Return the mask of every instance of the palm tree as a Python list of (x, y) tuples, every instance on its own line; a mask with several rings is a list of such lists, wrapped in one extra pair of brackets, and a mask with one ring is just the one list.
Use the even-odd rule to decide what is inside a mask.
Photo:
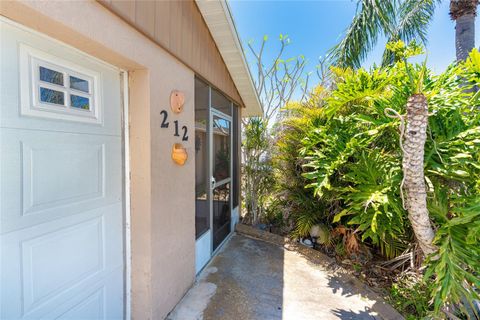
[[(333, 63), (342, 67), (348, 67), (359, 68), (368, 54), (375, 46), (380, 35), (387, 37), (389, 41), (403, 40), (405, 42), (416, 40), (425, 44), (427, 40), (427, 27), (433, 17), (436, 6), (441, 0), (358, 0), (356, 14), (343, 39), (330, 51)], [(450, 15), (456, 22), (456, 38), (457, 60), (464, 60), (474, 46), (474, 36), (476, 8), (480, 2), (479, 0), (450, 0)], [(393, 58), (390, 53), (385, 51), (382, 64), (391, 63)]]
[(464, 61), (468, 56), (468, 55), (475, 46), (475, 19), (477, 11), (477, 7), (480, 2), (479, 0), (450, 0), (450, 17), (456, 22), (455, 31), (455, 40), (457, 61)]
[[(390, 41), (402, 40), (406, 42), (413, 40), (418, 40), (425, 43), (427, 39), (426, 34), (427, 26), (434, 12), (436, 0), (407, 0), (403, 1), (397, 0), (388, 1), (382, 0), (359, 0), (357, 12), (344, 38), (337, 46), (332, 49), (332, 56), (334, 63), (342, 67), (349, 67), (358, 68), (366, 56), (376, 44), (379, 35), (383, 34)], [(419, 93), (411, 96), (407, 104), (407, 126), (405, 134), (405, 143), (403, 147), (403, 158), (404, 186), (406, 193), (406, 208), (417, 240), (424, 254), (429, 255), (437, 250), (433, 244), (434, 232), (431, 225), (426, 203), (426, 193), (423, 170), (424, 147), (426, 136), (426, 129), (428, 121), (428, 106), (425, 97)], [(383, 58), (383, 65), (393, 62), (393, 52), (385, 51)]]

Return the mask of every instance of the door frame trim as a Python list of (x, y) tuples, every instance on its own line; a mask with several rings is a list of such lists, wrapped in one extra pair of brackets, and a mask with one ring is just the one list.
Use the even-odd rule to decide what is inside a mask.
[(232, 119), (233, 117), (222, 112), (217, 109), (213, 106), (211, 107), (212, 111), (212, 114), (229, 121), (232, 122)]
[(132, 299), (131, 280), (132, 275), (131, 258), (132, 253), (131, 250), (131, 190), (130, 167), (130, 157), (129, 110), (129, 96), (128, 75), (128, 71), (122, 70), (120, 71), (121, 79), (121, 90), (123, 110), (122, 111), (123, 151), (124, 175), (124, 239), (124, 263), (125, 267), (124, 274), (124, 296), (125, 294), (124, 302), (125, 306), (124, 313), (125, 319), (130, 320), (131, 318), (131, 303)]
[[(218, 250), (226, 241), (230, 237), (232, 233), (231, 223), (232, 223), (231, 215), (233, 208), (232, 209), (233, 200), (232, 202), (233, 161), (232, 157), (233, 153), (233, 117), (226, 114), (220, 111), (213, 106), (211, 106), (211, 95), (212, 87), (210, 87), (209, 127), (208, 133), (210, 142), (209, 153), (209, 163), (210, 171), (209, 175), (210, 179), (209, 190), (210, 197), (209, 201), (210, 211), (210, 216), (211, 240), (211, 249), (210, 254), (212, 259)], [(230, 150), (229, 177), (212, 184), (213, 174), (213, 161), (214, 157), (213, 150), (213, 121), (214, 115), (230, 122)], [(220, 187), (230, 182), (230, 194), (229, 198), (230, 218), (230, 228), (229, 233), (215, 249), (214, 243), (213, 210), (213, 191), (218, 187)], [(230, 101), (230, 107), (233, 108), (233, 102)]]

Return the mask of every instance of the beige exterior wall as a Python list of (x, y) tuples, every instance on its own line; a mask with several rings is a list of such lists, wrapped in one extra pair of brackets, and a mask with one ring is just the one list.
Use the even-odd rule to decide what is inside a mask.
[[(12, 2), (0, 1), (0, 14), (21, 24), (57, 39), (129, 72), (130, 120), (132, 271), (132, 314), (134, 319), (162, 319), (174, 307), (194, 281), (195, 252), (194, 193), (195, 170), (194, 153), (194, 72), (163, 49), (101, 5), (93, 1), (77, 2), (55, 1)], [(190, 157), (183, 167), (173, 164), (170, 155), (172, 144), (180, 140), (172, 135), (173, 119), (189, 127), (190, 139), (184, 144)], [(184, 91), (186, 98), (184, 112), (174, 116), (169, 107), (170, 92), (174, 89)], [(171, 124), (169, 129), (160, 129), (160, 112), (163, 108), (168, 110)]]

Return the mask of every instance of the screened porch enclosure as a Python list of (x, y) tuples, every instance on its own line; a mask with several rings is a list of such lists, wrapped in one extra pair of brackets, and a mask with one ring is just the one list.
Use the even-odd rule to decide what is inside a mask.
[(232, 231), (232, 211), (234, 203), (237, 207), (239, 202), (233, 199), (232, 195), (238, 196), (237, 183), (238, 176), (236, 167), (238, 163), (238, 130), (234, 130), (237, 126), (239, 112), (236, 105), (219, 91), (197, 77), (195, 81), (195, 204), (195, 233), (197, 241), (197, 256), (204, 257), (203, 260), (208, 261), (205, 257), (210, 257)]

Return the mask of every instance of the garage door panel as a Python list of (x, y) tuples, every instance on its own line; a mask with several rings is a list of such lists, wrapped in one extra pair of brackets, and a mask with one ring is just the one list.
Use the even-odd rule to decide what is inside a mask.
[[(1, 118), (0, 119), (0, 127), (34, 129), (56, 131), (107, 134), (120, 136), (121, 130), (121, 114), (119, 110), (121, 103), (120, 86), (103, 85), (119, 82), (119, 71), (97, 60), (85, 58), (84, 54), (70, 47), (61, 45), (56, 41), (33, 34), (2, 22), (1, 26), (2, 36), (2, 46), (0, 46), (0, 63), (2, 67), (1, 84), (2, 103), (0, 107)], [(28, 57), (22, 57), (29, 54), (33, 56), (38, 56), (55, 64), (57, 62), (59, 67), (65, 66), (70, 69), (81, 68), (81, 70), (92, 70), (98, 77), (95, 81), (98, 85), (98, 93), (96, 93), (99, 115), (102, 120), (100, 124), (83, 123), (79, 121), (66, 121), (49, 117), (40, 115), (35, 116), (22, 114), (22, 107), (27, 110), (32, 107), (31, 99), (22, 99), (21, 91), (37, 90), (32, 85), (31, 62)], [(25, 92), (23, 92), (23, 97), (28, 97)], [(34, 53), (23, 53), (29, 50)]]
[[(64, 288), (68, 288), (100, 272), (104, 269), (105, 258), (103, 249), (104, 245), (104, 237), (103, 232), (104, 224), (101, 216), (93, 220), (78, 224), (69, 228), (63, 229), (37, 237), (21, 243), (22, 261), (22, 267), (23, 273), (22, 277), (24, 296), (24, 306), (27, 311), (40, 304), (56, 293), (60, 292)], [(52, 273), (56, 275), (53, 282), (51, 278)]]
[(1, 192), (3, 200), (1, 204), (2, 231), (7, 232), (39, 223), (76, 214), (100, 206), (121, 201), (122, 185), (120, 137), (64, 133), (43, 132), (40, 136), (37, 131), (28, 130), (4, 129), (1, 139), (3, 151)]
[(74, 319), (99, 319), (106, 318), (104, 312), (105, 311), (103, 307), (105, 303), (105, 293), (106, 291), (104, 287), (102, 287), (98, 290), (97, 290), (80, 302), (67, 310), (67, 311), (61, 314), (61, 318)]
[(80, 292), (75, 297), (61, 304), (56, 305), (54, 309), (41, 307), (24, 318), (29, 319), (105, 319), (123, 319), (123, 310), (120, 308), (110, 308), (107, 306), (121, 306), (123, 303), (123, 298), (116, 293), (124, 291), (121, 282), (123, 275), (122, 268), (118, 268), (105, 276), (105, 280), (101, 280), (94, 284), (84, 285), (76, 291)]
[[(42, 310), (54, 310), (57, 305), (65, 300), (80, 301), (85, 288), (101, 283), (111, 274), (116, 274), (118, 270), (122, 271), (123, 249), (120, 245), (123, 241), (121, 234), (114, 232), (114, 227), (121, 228), (121, 224), (115, 213), (121, 210), (121, 204), (114, 204), (103, 208), (87, 212), (83, 215), (72, 218), (57, 220), (53, 223), (24, 229), (4, 235), (2, 239), (2, 263), (1, 294), (4, 298), (2, 302), (2, 310), (17, 310), (17, 315), (10, 314), (10, 318), (18, 318), (31, 315), (39, 316)], [(116, 280), (120, 286), (123, 282), (122, 275), (117, 275)], [(113, 297), (121, 298), (122, 287), (114, 294)], [(11, 308), (14, 304), (18, 304), (17, 308)]]
[(110, 319), (123, 319), (123, 297), (117, 293), (123, 291), (122, 282), (123, 273), (120, 268), (109, 274), (101, 273), (90, 281), (81, 284), (68, 292), (63, 292), (61, 296), (56, 296), (46, 302), (24, 313), (21, 305), (11, 305), (0, 315), (1, 319), (30, 319), (34, 320), (43, 319), (73, 319), (77, 320)]
[(23, 215), (33, 214), (67, 204), (90, 200), (104, 196), (105, 182), (104, 176), (105, 166), (105, 144), (70, 143), (66, 144), (49, 142), (30, 145), (21, 141), (21, 154), (23, 165), (22, 171), (23, 179)]

